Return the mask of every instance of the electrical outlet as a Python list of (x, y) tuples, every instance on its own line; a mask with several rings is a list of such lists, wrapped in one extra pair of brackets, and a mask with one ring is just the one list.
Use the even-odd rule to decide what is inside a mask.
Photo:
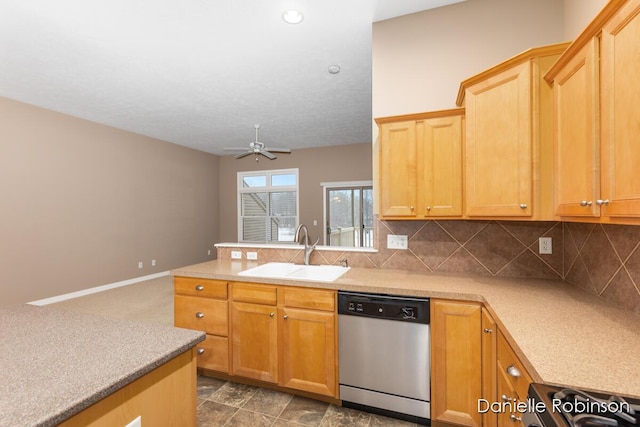
[(151, 261), (151, 266), (156, 266), (156, 261), (157, 260), (153, 259)]
[(552, 238), (550, 237), (540, 237), (539, 240), (539, 254), (552, 254)]
[(211, 255), (211, 251), (210, 248), (207, 252), (207, 255)]
[(387, 235), (387, 249), (408, 249), (408, 237), (405, 235)]
[(231, 253), (231, 259), (241, 259), (242, 257), (242, 252), (237, 250), (232, 250)]
[(258, 258), (258, 253), (256, 252), (247, 252), (246, 256), (247, 258), (247, 260), (257, 260)]
[(141, 269), (143, 268), (143, 263), (144, 262), (140, 261), (138, 263), (138, 268)]

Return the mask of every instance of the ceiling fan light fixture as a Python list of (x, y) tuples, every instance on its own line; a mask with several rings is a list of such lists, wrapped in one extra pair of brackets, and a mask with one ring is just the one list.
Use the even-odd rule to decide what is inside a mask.
[(336, 74), (340, 73), (340, 69), (341, 70), (339, 65), (330, 65), (328, 68), (328, 72), (331, 74)]
[(288, 10), (283, 13), (282, 17), (285, 22), (291, 24), (298, 24), (302, 22), (304, 18), (303, 14), (300, 12), (296, 10)]

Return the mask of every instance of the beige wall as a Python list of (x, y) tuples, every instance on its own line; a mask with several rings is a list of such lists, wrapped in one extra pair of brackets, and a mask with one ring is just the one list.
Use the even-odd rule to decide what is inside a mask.
[[(376, 23), (373, 27), (372, 59), (373, 63), (373, 117), (379, 117), (452, 108), (455, 102), (460, 82), (531, 47), (565, 41), (563, 22), (563, 2), (558, 0), (469, 0), (464, 2)], [(378, 133), (374, 126), (374, 137)]]
[(564, 0), (564, 35), (567, 40), (574, 40), (580, 33), (604, 6), (607, 2), (607, 0)]
[[(322, 241), (323, 225), (323, 194), (320, 182), (372, 180), (371, 143), (362, 143), (327, 147), (293, 150), (291, 154), (279, 154), (277, 159), (272, 161), (262, 158), (258, 164), (253, 156), (248, 156), (242, 159), (236, 159), (231, 156), (220, 157), (220, 228), (219, 242), (237, 242), (237, 201), (236, 192), (237, 172), (277, 169), (299, 168), (300, 214), (300, 223), (306, 224), (313, 240), (319, 235)], [(318, 226), (313, 226), (313, 220), (317, 220)]]
[[(168, 270), (172, 268), (212, 259), (215, 254), (213, 244), (217, 241), (218, 157), (208, 154), (6, 99), (0, 97), (0, 195), (2, 204), (0, 228), (0, 264), (3, 270), (0, 285), (0, 306), (31, 301)], [(157, 259), (157, 266), (151, 267), (151, 259)], [(143, 261), (144, 269), (138, 269), (138, 261)], [(212, 249), (212, 256), (207, 256), (207, 249)]]

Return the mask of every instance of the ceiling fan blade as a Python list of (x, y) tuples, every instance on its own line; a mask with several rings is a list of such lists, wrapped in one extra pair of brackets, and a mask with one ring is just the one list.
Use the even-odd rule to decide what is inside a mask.
[(269, 147), (268, 150), (272, 152), (281, 153), (291, 153), (291, 149), (289, 148), (279, 148)]
[(237, 159), (239, 159), (245, 157), (249, 155), (254, 154), (254, 152), (252, 151), (246, 151), (246, 152), (233, 156)]
[(226, 151), (244, 151), (248, 149), (245, 147), (224, 147), (223, 150)]
[(275, 159), (278, 157), (268, 151), (264, 150), (259, 153), (271, 160)]

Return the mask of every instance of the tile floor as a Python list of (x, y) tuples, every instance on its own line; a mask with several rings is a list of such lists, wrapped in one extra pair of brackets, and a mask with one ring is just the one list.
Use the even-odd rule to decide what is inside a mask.
[(243, 426), (260, 427), (264, 426), (281, 427), (406, 427), (416, 427), (416, 424), (359, 411), (280, 392), (216, 379), (203, 376), (198, 376), (198, 427), (230, 427)]

